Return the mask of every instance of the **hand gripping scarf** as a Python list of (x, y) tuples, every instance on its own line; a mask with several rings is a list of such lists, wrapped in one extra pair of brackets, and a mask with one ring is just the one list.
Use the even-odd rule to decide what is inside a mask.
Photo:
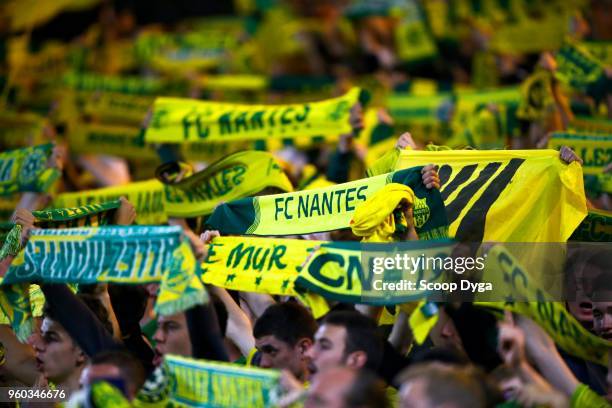
[[(109, 225), (113, 223), (116, 211), (121, 206), (121, 201), (117, 200), (101, 204), (96, 204), (75, 208), (55, 209), (51, 210), (33, 211), (34, 221), (34, 226), (41, 228), (72, 228), (76, 227)], [(45, 299), (38, 285), (17, 284), (2, 286), (0, 293), (0, 323), (7, 324), (11, 322), (25, 322), (30, 321), (32, 317), (41, 317)], [(5, 223), (2, 230), (0, 260), (4, 259), (8, 256), (16, 256), (21, 249), (21, 240), (22, 228), (21, 224)], [(22, 330), (27, 330), (28, 326), (17, 323), (14, 325)]]
[(222, 234), (233, 235), (282, 235), (305, 234), (336, 230), (350, 227), (350, 222), (357, 206), (389, 183), (399, 183), (410, 187), (421, 204), (417, 206), (419, 214), (415, 213), (416, 231), (422, 239), (432, 239), (447, 237), (447, 222), (439, 191), (426, 189), (421, 180), (421, 166), (324, 188), (282, 194), (242, 199), (223, 204), (217, 207), (206, 223), (210, 228), (219, 230)]
[(45, 144), (32, 147), (7, 151), (0, 154), (0, 196), (6, 196), (18, 192), (30, 191), (33, 192), (44, 192), (59, 178), (60, 174), (59, 170), (53, 167), (49, 167), (48, 163), (53, 151), (54, 144)]
[(596, 175), (602, 173), (605, 166), (612, 162), (612, 134), (606, 134), (566, 132), (554, 132), (548, 143), (548, 148), (559, 150), (563, 146), (569, 146), (583, 161), (582, 169), (585, 175)]
[[(228, 156), (212, 164), (204, 170), (176, 183), (165, 185), (166, 210), (169, 216), (176, 217), (192, 217), (211, 214), (218, 203), (255, 195), (268, 187), (275, 187), (285, 192), (292, 192), (293, 188), (291, 183), (274, 157), (269, 152), (253, 151), (243, 151)], [(172, 169), (167, 164), (159, 168), (157, 172), (160, 179), (168, 179), (163, 174)]]
[[(358, 206), (355, 211), (354, 216), (350, 224), (354, 235), (362, 237), (362, 242), (389, 242), (394, 241), (394, 233), (401, 231), (405, 231), (407, 227), (407, 223), (402, 211), (397, 209), (398, 205), (404, 202), (412, 207), (416, 200), (413, 190), (406, 186), (392, 182), (384, 187), (363, 203)], [(414, 208), (414, 215), (418, 214), (425, 204), (421, 202), (421, 208)]]

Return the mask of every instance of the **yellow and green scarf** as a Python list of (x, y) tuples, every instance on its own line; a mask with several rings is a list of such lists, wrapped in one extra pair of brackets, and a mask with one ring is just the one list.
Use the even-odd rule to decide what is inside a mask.
[(202, 279), (204, 283), (239, 291), (296, 296), (293, 283), (302, 265), (313, 249), (324, 242), (320, 241), (289, 239), (278, 239), (254, 237), (219, 237), (214, 239), (210, 245), (207, 257), (201, 264)]
[(59, 194), (52, 203), (52, 207), (57, 208), (77, 207), (85, 205), (102, 203), (124, 197), (134, 205), (137, 214), (136, 221), (139, 224), (164, 224), (167, 220), (163, 184), (153, 178), (152, 180), (131, 183), (124, 185), (114, 186), (100, 189), (72, 192)]
[[(134, 160), (157, 160), (158, 158), (153, 145), (149, 144), (143, 145), (140, 127), (121, 124), (110, 124), (77, 122), (68, 130), (68, 139), (71, 150), (76, 153), (97, 154), (103, 153)], [(205, 142), (195, 142), (180, 146), (181, 153), (186, 159), (206, 161), (213, 161), (232, 153), (239, 151), (253, 148), (254, 142), (230, 143), (219, 142), (215, 143)]]
[(140, 76), (120, 76), (102, 75), (91, 73), (69, 73), (63, 77), (63, 85), (77, 92), (111, 92), (135, 95), (156, 95), (162, 93), (166, 90), (168, 84), (159, 79), (148, 78), (144, 78)]
[(462, 241), (481, 242), (485, 241), (504, 242), (565, 242), (587, 214), (581, 166), (577, 163), (565, 164), (560, 160), (558, 152), (553, 150), (522, 150), (492, 151), (464, 150), (422, 151), (402, 150), (396, 163), (397, 169), (434, 164), (439, 166), (440, 191), (448, 218), (450, 235)]
[(198, 266), (188, 241), (184, 238), (180, 227), (144, 226), (108, 226), (110, 227), (62, 229), (33, 230), (24, 250), (14, 260), (2, 282), (6, 302), (0, 302), (0, 306), (9, 318), (16, 333), (24, 334), (29, 332), (30, 327), (24, 326), (30, 316), (29, 299), (25, 295), (29, 282), (70, 283), (88, 284), (102, 282), (136, 284), (160, 282), (160, 291), (155, 308), (156, 312), (163, 315), (178, 313), (196, 304), (202, 304), (208, 300), (207, 294), (198, 276)]
[(568, 353), (583, 359), (605, 365), (608, 359), (608, 350), (612, 347), (612, 343), (587, 331), (567, 310), (564, 302), (556, 301), (542, 288), (542, 284), (529, 273), (506, 248), (497, 245), (488, 252), (486, 267), (482, 280), (486, 282), (492, 282), (495, 289), (495, 297), (500, 299), (507, 298), (506, 302), (482, 302), (476, 297), (476, 305), (515, 312), (526, 316), (532, 319), (548, 332), (555, 342)]
[[(233, 200), (254, 195), (269, 187), (274, 187), (284, 192), (293, 192), (293, 186), (274, 157), (269, 152), (255, 151), (243, 151), (228, 156), (212, 164), (204, 170), (194, 174), (176, 183), (169, 183), (164, 186), (165, 190), (166, 210), (171, 217), (192, 217), (210, 214), (219, 203)], [(174, 165), (162, 165), (158, 170), (158, 178), (163, 174), (169, 177)]]
[(416, 231), (422, 239), (432, 239), (447, 237), (447, 222), (439, 191), (426, 189), (421, 180), (421, 166), (387, 174), (323, 188), (275, 195), (241, 199), (222, 204), (217, 207), (206, 223), (212, 229), (219, 230), (222, 234), (239, 235), (290, 235), (329, 231), (348, 228), (356, 208), (388, 183), (399, 183), (411, 187), (419, 203), (415, 209)]
[(174, 355), (165, 355), (164, 364), (156, 369), (143, 388), (139, 392), (133, 403), (135, 407), (188, 406), (215, 407), (268, 407), (277, 406), (282, 391), (279, 384), (280, 372), (276, 370), (247, 367), (234, 364), (188, 358)]
[[(113, 223), (116, 211), (122, 203), (118, 200), (111, 202), (89, 205), (83, 207), (33, 211), (34, 225), (40, 228), (72, 228), (76, 227), (109, 225)], [(17, 284), (2, 287), (0, 291), (0, 304), (5, 306), (0, 307), (0, 322), (8, 325), (12, 321), (29, 321), (30, 316), (40, 317), (45, 300), (43, 295), (38, 285), (29, 285), (29, 292), (27, 284)], [(22, 226), (11, 223), (4, 223), (1, 230), (0, 243), (2, 247), (0, 251), (0, 261), (9, 255), (16, 256), (22, 248), (21, 241)], [(29, 326), (19, 325), (19, 330), (29, 331)], [(28, 336), (23, 332), (18, 332), (21, 339)], [(9, 312), (12, 316), (7, 316), (2, 310)]]
[(32, 147), (12, 150), (0, 153), (0, 196), (6, 196), (18, 192), (28, 191), (35, 192), (44, 192), (59, 178), (60, 174), (59, 170), (54, 167), (49, 167), (48, 163), (53, 153), (54, 144), (45, 144)]
[(119, 93), (105, 92), (91, 95), (86, 101), (83, 110), (85, 114), (104, 123), (132, 125), (140, 125), (143, 121), (154, 100), (154, 97)]
[[(336, 301), (377, 305), (396, 305), (419, 300), (427, 297), (429, 291), (419, 289), (419, 281), (424, 280), (431, 282), (445, 282), (446, 275), (435, 269), (433, 264), (424, 264), (413, 272), (414, 274), (387, 268), (379, 273), (374, 272), (374, 258), (379, 257), (393, 258), (398, 254), (416, 259), (430, 257), (438, 257), (442, 258), (450, 256), (454, 243), (448, 240), (437, 241), (412, 241), (392, 243), (373, 243), (363, 244), (355, 242), (335, 242), (325, 243), (315, 250), (303, 265), (295, 282), (296, 290), (308, 291)], [(381, 286), (382, 282), (394, 282), (399, 285), (393, 288)], [(416, 289), (410, 289), (406, 281), (412, 282)]]
[(41, 116), (30, 112), (24, 113), (20, 113), (8, 111), (0, 112), (0, 146), (7, 148), (14, 148), (31, 146), (41, 143), (42, 135), (45, 124), (45, 119)]
[(228, 141), (276, 138), (290, 138), (298, 136), (314, 137), (328, 135), (338, 135), (352, 132), (349, 122), (349, 110), (359, 99), (362, 91), (358, 88), (354, 88), (343, 96), (318, 102), (290, 105), (243, 105), (175, 98), (157, 98), (153, 106), (153, 116), (144, 136), (145, 141), (151, 143), (176, 143), (205, 141)]
[(605, 134), (610, 135), (612, 134), (612, 120), (601, 118), (590, 117), (580, 116), (576, 116), (573, 121), (569, 125), (569, 130), (581, 133), (601, 133)]
[(577, 90), (587, 93), (592, 96), (598, 101), (610, 90), (610, 82), (607, 78), (605, 73), (603, 64), (591, 55), (588, 50), (575, 41), (567, 40), (561, 48), (556, 54), (557, 68), (555, 72), (555, 77), (565, 84)]

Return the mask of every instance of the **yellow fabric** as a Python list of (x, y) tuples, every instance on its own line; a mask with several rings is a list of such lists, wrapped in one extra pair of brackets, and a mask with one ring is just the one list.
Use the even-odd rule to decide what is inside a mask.
[(352, 132), (349, 121), (350, 109), (358, 100), (361, 92), (360, 88), (353, 88), (343, 96), (316, 102), (284, 105), (247, 105), (180, 98), (157, 98), (153, 106), (152, 118), (145, 134), (145, 141), (151, 143), (181, 143), (197, 141), (230, 141), (278, 138), (315, 137), (322, 135), (338, 135)]
[(597, 394), (586, 385), (584, 384), (580, 384), (571, 396), (570, 405), (571, 408), (580, 408), (584, 407), (593, 408), (609, 408), (611, 405), (601, 396)]
[(409, 320), (409, 324), (415, 340), (419, 345), (423, 343), (438, 320), (439, 315), (438, 315), (436, 307), (424, 300), (422, 300), (410, 315)]
[[(402, 151), (396, 168), (401, 169), (430, 164), (439, 165), (442, 178), (441, 192), (449, 219), (449, 235), (461, 238), (482, 237), (482, 241), (512, 242), (565, 242), (587, 214), (586, 201), (584, 191), (582, 169), (578, 163), (565, 164), (560, 160), (558, 152), (553, 150), (518, 150), (500, 151), (450, 150), (429, 152), (423, 151)], [(461, 171), (466, 177), (457, 177)], [(488, 167), (489, 174), (483, 170)]]
[(267, 152), (259, 151), (240, 151), (219, 160), (200, 172), (196, 173), (176, 184), (168, 184), (164, 185), (167, 212), (170, 217), (191, 217), (211, 214), (220, 202), (226, 202), (252, 196), (267, 188), (275, 187), (284, 192), (293, 192), (293, 186), (273, 155)]
[(353, 218), (350, 224), (352, 230), (354, 234), (362, 238), (362, 242), (388, 242), (393, 241), (393, 235), (396, 229), (396, 224), (393, 212), (396, 208), (403, 200), (407, 200), (410, 205), (414, 204), (415, 196), (413, 191), (410, 187), (396, 183), (390, 183), (384, 187), (356, 208)]
[(322, 241), (249, 237), (239, 237), (225, 236), (215, 238), (209, 246), (207, 257), (201, 264), (202, 273), (201, 278), (204, 283), (232, 290), (246, 291), (251, 292), (295, 296), (293, 282), (297, 276), (301, 266), (313, 249), (323, 243)]
[(86, 204), (101, 203), (114, 200), (124, 196), (134, 205), (137, 213), (136, 220), (137, 224), (161, 224), (167, 221), (166, 207), (163, 184), (156, 179), (149, 180), (104, 188), (83, 191), (63, 193), (58, 195), (52, 203), (52, 208), (64, 208), (79, 207)]

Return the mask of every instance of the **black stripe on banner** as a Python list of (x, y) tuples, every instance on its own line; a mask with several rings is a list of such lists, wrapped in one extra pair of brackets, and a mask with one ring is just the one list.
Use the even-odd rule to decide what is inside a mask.
[(478, 177), (461, 190), (457, 197), (450, 203), (446, 205), (446, 209), (449, 225), (457, 219), (462, 209), (466, 206), (469, 201), (492, 176), (498, 170), (502, 163), (498, 162), (494, 162), (489, 164), (479, 173)]
[(455, 177), (445, 189), (441, 192), (442, 200), (445, 201), (455, 190), (469, 179), (477, 168), (476, 164), (463, 167)]
[(511, 160), (505, 168), (500, 173), (489, 185), (463, 218), (457, 230), (456, 238), (462, 241), (479, 242), (483, 241), (487, 213), (500, 195), (510, 182), (525, 159), (515, 159)]
[(449, 180), (452, 173), (452, 167), (448, 165), (444, 165), (440, 168), (439, 172), (440, 184), (441, 186), (445, 185), (448, 180)]

